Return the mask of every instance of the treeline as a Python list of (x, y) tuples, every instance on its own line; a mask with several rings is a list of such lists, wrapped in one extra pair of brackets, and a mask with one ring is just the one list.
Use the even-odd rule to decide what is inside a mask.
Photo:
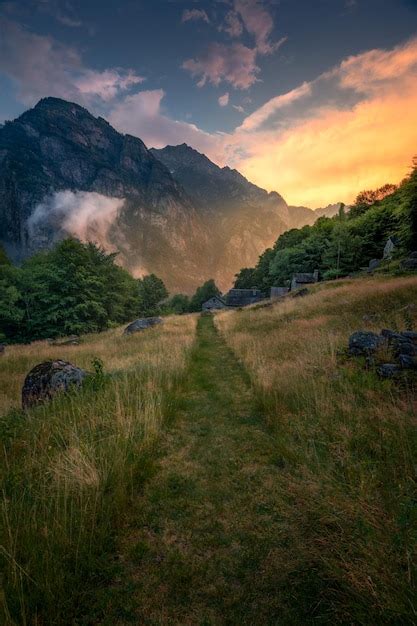
[(399, 244), (397, 255), (401, 255), (417, 249), (417, 159), (414, 159), (411, 173), (399, 186), (387, 185), (375, 191), (366, 191), (359, 194), (354, 204), (347, 213), (342, 204), (339, 214), (332, 218), (320, 217), (314, 225), (288, 231), (279, 237), (273, 248), (268, 249), (260, 256), (256, 267), (243, 269), (236, 275), (235, 288), (249, 288), (256, 287), (266, 291), (273, 286), (287, 286), (294, 273), (320, 271), (323, 279), (331, 279), (346, 276), (368, 266), (370, 260), (382, 258), (383, 250), (389, 236), (397, 236)]
[(174, 313), (178, 314), (201, 310), (201, 303), (219, 292), (213, 280), (208, 281), (190, 298), (185, 295), (176, 295), (168, 300), (168, 292), (162, 280), (153, 274), (137, 280), (115, 262), (117, 254), (109, 254), (92, 243), (82, 243), (76, 239), (67, 239), (57, 244), (52, 250), (38, 253), (24, 262), (20, 268), (11, 264), (4, 251), (0, 247), (0, 342), (23, 342), (69, 335), (103, 331), (109, 328), (132, 320), (139, 317)]

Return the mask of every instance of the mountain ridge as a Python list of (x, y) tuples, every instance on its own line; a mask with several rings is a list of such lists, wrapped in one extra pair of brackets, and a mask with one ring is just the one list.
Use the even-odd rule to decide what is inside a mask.
[[(186, 144), (149, 150), (140, 138), (118, 132), (103, 117), (96, 117), (80, 105), (57, 98), (48, 97), (0, 129), (0, 241), (14, 261), (19, 261), (68, 234), (78, 235), (80, 227), (83, 235), (119, 253), (120, 262), (136, 275), (154, 272), (161, 276), (170, 290), (189, 292), (208, 278), (214, 277), (223, 290), (229, 286), (240, 267), (253, 265), (260, 253), (274, 243), (280, 234), (293, 226), (292, 211), (279, 193), (266, 191), (250, 182), (238, 171), (227, 166), (220, 168), (207, 157)], [(94, 204), (99, 199), (113, 199), (115, 203), (102, 202), (98, 206)], [(103, 205), (108, 213), (103, 216)]]

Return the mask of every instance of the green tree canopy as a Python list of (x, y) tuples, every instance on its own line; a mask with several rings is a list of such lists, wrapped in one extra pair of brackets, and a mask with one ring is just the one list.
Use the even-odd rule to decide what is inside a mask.
[(190, 302), (190, 311), (200, 311), (203, 303), (212, 297), (218, 295), (220, 295), (220, 291), (216, 285), (214, 279), (209, 279), (211, 280), (206, 281), (202, 286), (198, 287)]

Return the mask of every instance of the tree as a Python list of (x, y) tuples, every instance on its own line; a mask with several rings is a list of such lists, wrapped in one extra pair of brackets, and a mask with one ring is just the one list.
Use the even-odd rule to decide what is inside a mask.
[(188, 296), (183, 294), (176, 294), (168, 301), (166, 307), (168, 312), (171, 312), (177, 314), (181, 314), (185, 313), (189, 311), (190, 304), (190, 300)]
[(206, 281), (202, 286), (198, 287), (190, 302), (190, 311), (200, 311), (203, 303), (210, 299), (210, 298), (220, 294), (220, 291), (216, 285), (214, 279), (209, 279), (211, 280)]
[(242, 268), (239, 273), (235, 275), (234, 288), (239, 289), (249, 289), (257, 286), (254, 281), (255, 281), (255, 268)]
[(154, 274), (150, 274), (138, 280), (139, 302), (139, 313), (142, 315), (154, 315), (158, 313), (160, 303), (168, 297), (168, 292), (162, 280)]

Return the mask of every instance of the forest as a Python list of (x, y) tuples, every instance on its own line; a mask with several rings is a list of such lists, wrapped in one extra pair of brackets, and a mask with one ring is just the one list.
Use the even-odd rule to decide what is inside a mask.
[(364, 191), (358, 195), (354, 204), (348, 210), (342, 205), (338, 215), (332, 218), (320, 217), (314, 225), (287, 231), (280, 236), (273, 247), (266, 250), (259, 258), (257, 265), (252, 268), (244, 268), (236, 275), (235, 288), (250, 288), (255, 287), (267, 291), (271, 286), (287, 286), (294, 273), (319, 271), (323, 279), (328, 280), (347, 276), (367, 267), (371, 259), (381, 259), (386, 241), (391, 236), (397, 237), (399, 243), (397, 253), (400, 256), (417, 249), (417, 159), (414, 159), (410, 174), (398, 187), (388, 184), (375, 191)]

